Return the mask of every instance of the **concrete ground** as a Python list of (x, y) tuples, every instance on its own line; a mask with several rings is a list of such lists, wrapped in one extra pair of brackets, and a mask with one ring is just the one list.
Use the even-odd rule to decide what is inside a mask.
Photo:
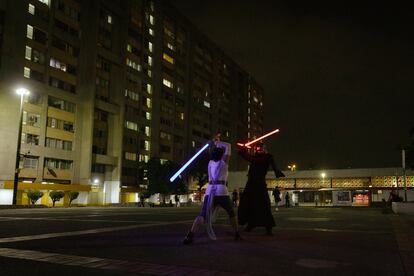
[(243, 241), (234, 242), (224, 211), (221, 211), (214, 227), (219, 240), (211, 242), (203, 231), (197, 234), (194, 244), (185, 246), (180, 243), (200, 208), (194, 207), (175, 208), (171, 207), (157, 208), (94, 208), (82, 208), (28, 209), (0, 210), (0, 275), (116, 275), (414, 275), (414, 216), (400, 216), (374, 208), (284, 208), (274, 213), (277, 225), (272, 236), (264, 236), (264, 229), (258, 228), (249, 233), (242, 232)]

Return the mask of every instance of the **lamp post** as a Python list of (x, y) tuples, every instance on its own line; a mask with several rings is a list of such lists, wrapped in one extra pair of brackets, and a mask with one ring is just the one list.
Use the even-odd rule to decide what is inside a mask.
[(16, 206), (17, 196), (18, 184), (19, 172), (20, 156), (21, 138), (22, 132), (23, 112), (23, 106), (24, 96), (30, 94), (30, 91), (24, 88), (20, 88), (16, 90), (16, 94), (20, 95), (20, 106), (19, 115), (20, 113), (19, 120), (18, 132), (17, 147), (16, 158), (15, 173), (14, 177), (13, 194), (12, 204)]
[(323, 182), (322, 186), (324, 186), (324, 180), (326, 175), (323, 171), (323, 173), (321, 173), (321, 176), (323, 180)]
[(404, 189), (404, 201), (407, 202), (407, 191), (406, 168), (406, 153), (404, 148), (402, 151), (402, 163), (403, 173)]

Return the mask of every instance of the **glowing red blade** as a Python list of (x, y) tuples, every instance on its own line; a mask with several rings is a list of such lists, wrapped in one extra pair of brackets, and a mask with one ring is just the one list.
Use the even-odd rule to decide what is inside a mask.
[(276, 129), (256, 139), (245, 144), (244, 143), (244, 147), (245, 145), (246, 147), (251, 145), (263, 139), (276, 133), (280, 131), (279, 129)]

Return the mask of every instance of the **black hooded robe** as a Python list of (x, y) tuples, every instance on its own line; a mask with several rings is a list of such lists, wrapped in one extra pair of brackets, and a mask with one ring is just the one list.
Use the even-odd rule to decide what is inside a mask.
[(270, 164), (272, 167), (276, 177), (281, 177), (285, 175), (279, 170), (278, 170), (274, 163), (273, 156), (267, 153), (257, 153), (254, 155), (249, 154), (246, 149), (240, 149), (239, 154), (250, 163), (248, 174), (248, 180), (240, 199), (238, 211), (238, 221), (241, 226), (246, 224), (250, 227), (264, 226), (265, 227), (272, 227), (276, 225), (271, 211), (271, 205), (265, 180), (265, 176)]

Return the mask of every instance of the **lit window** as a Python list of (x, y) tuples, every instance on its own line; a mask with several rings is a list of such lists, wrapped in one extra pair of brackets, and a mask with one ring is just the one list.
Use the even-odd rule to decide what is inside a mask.
[(146, 136), (150, 136), (150, 128), (151, 127), (147, 126), (145, 128), (145, 134)]
[(30, 68), (26, 67), (24, 67), (24, 77), (29, 78), (30, 78), (30, 72), (31, 72)]
[(192, 146), (194, 149), (195, 145), (195, 141), (192, 141)]
[(66, 68), (67, 68), (66, 64), (57, 60), (53, 58), (51, 58), (50, 61), (50, 66), (52, 67), (60, 70), (66, 72)]
[(254, 102), (256, 102), (257, 104), (258, 100), (258, 99), (255, 95), (253, 98)]
[(32, 48), (28, 46), (26, 46), (25, 54), (25, 58), (29, 60), (31, 60), (32, 54)]
[(151, 56), (148, 56), (148, 65), (151, 66), (153, 65), (153, 60)]
[(148, 48), (150, 52), (153, 52), (153, 44), (150, 42), (148, 42)]
[(145, 148), (145, 150), (149, 151), (150, 149), (150, 145), (149, 141), (145, 140), (144, 144)]
[(32, 39), (33, 39), (33, 26), (29, 25), (27, 25), (27, 38)]
[(127, 58), (126, 61), (126, 65), (129, 67), (135, 69), (133, 70), (141, 71), (141, 65), (138, 63)]
[(175, 87), (174, 86), (172, 82), (164, 78), (163, 80), (163, 84), (168, 87), (171, 88)]
[(151, 108), (152, 106), (151, 99), (149, 98), (146, 99), (146, 104), (148, 108)]
[(148, 155), (144, 155), (144, 161), (146, 164), (149, 160), (149, 156)]
[(151, 14), (149, 17), (150, 24), (153, 25), (154, 25), (154, 18)]
[(147, 92), (148, 94), (152, 94), (152, 85), (151, 84), (147, 84)]
[(146, 114), (146, 118), (147, 120), (151, 120), (151, 113), (149, 112), (144, 113)]
[(28, 7), (28, 12), (33, 15), (35, 14), (35, 6), (31, 4), (29, 4)]
[(137, 154), (135, 153), (129, 152), (125, 152), (125, 159), (127, 160), (136, 161), (137, 159)]
[(37, 0), (40, 2), (45, 4), (49, 6), (50, 4), (50, 0)]
[(148, 77), (152, 78), (150, 77), (152, 77), (152, 72), (153, 71), (149, 70), (147, 72)]
[(139, 101), (139, 94), (130, 90), (126, 89), (125, 92), (125, 96), (130, 99), (134, 101)]
[(107, 22), (108, 24), (112, 24), (112, 16), (111, 15), (107, 15)]
[(150, 27), (148, 31), (151, 36), (154, 36), (154, 30), (151, 28)]
[(165, 53), (163, 53), (163, 59), (168, 62), (172, 64), (174, 64), (174, 58)]
[(172, 43), (167, 43), (167, 46), (170, 50), (175, 51), (175, 49), (174, 45), (170, 44)]
[(131, 130), (138, 131), (138, 124), (130, 121), (125, 121), (125, 127)]
[(204, 106), (208, 108), (210, 108), (210, 103), (206, 101), (204, 101)]
[(182, 112), (180, 112), (180, 119), (183, 120), (184, 120), (184, 113)]
[(129, 44), (127, 44), (127, 50), (128, 52), (132, 52), (132, 46)]

